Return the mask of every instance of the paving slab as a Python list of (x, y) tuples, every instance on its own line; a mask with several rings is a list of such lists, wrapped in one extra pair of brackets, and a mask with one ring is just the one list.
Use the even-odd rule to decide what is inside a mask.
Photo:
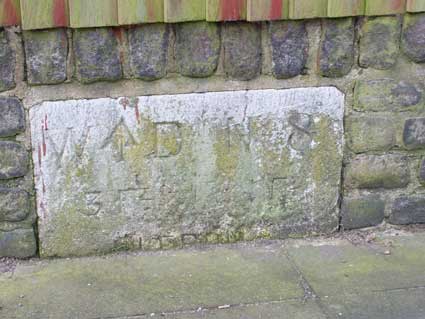
[(425, 318), (425, 288), (414, 288), (412, 289), (405, 289), (372, 293), (365, 292), (361, 295), (336, 296), (327, 298), (320, 301), (331, 318), (354, 319), (421, 319)]
[(36, 319), (62, 318), (95, 319), (141, 319), (150, 318), (183, 319), (213, 318), (222, 319), (305, 319), (330, 319), (334, 318), (355, 319), (425, 319), (425, 233), (400, 233), (398, 237), (392, 233), (377, 234), (373, 242), (354, 245), (345, 239), (325, 239), (258, 242), (254, 243), (222, 246), (199, 246), (195, 248), (167, 252), (118, 254), (100, 257), (19, 261), (0, 260), (0, 318), (15, 319), (27, 318)]
[(148, 318), (183, 319), (199, 319), (203, 318), (208, 319), (212, 318), (223, 319), (233, 319), (237, 318), (244, 319), (273, 319), (277, 318), (282, 319), (326, 319), (325, 315), (315, 301), (309, 300), (304, 301), (300, 300), (292, 300), (290, 301), (277, 302), (261, 304), (238, 305), (227, 308), (217, 309), (202, 309), (195, 311), (170, 314), (151, 314), (144, 316), (122, 317), (115, 319), (143, 319)]
[(34, 319), (59, 318), (111, 318), (144, 314), (202, 309), (224, 305), (251, 304), (285, 300), (303, 297), (304, 293), (299, 284), (299, 276), (283, 253), (280, 244), (262, 246), (242, 245), (199, 250), (173, 251), (164, 253), (133, 255), (116, 255), (108, 257), (38, 261), (20, 264), (11, 278), (0, 277), (0, 318), (30, 318)]
[(295, 242), (294, 244), (288, 245), (287, 250), (289, 255), (314, 291), (318, 296), (338, 296), (342, 294), (363, 294), (367, 292), (376, 292), (389, 290), (419, 287), (425, 286), (425, 234), (415, 234), (398, 236), (392, 235), (379, 235), (373, 244), (354, 245), (344, 240), (339, 240), (310, 243)]

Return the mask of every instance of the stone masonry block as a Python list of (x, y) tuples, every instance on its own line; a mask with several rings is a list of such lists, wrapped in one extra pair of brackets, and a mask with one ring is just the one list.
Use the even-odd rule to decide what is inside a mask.
[(68, 43), (67, 35), (65, 29), (56, 29), (52, 30), (32, 31), (24, 32), (25, 51), (27, 68), (27, 76), (29, 84), (37, 85), (38, 84), (55, 84), (64, 82), (67, 77), (67, 65)]
[(24, 176), (28, 171), (28, 155), (24, 147), (17, 143), (13, 142), (4, 141), (0, 141), (0, 179), (9, 179)]
[(396, 145), (396, 126), (393, 119), (387, 117), (371, 116), (351, 116), (346, 121), (346, 131), (347, 143), (352, 152), (359, 153), (370, 151), (387, 151)]
[(199, 22), (188, 22), (190, 23), (176, 24), (176, 56), (178, 72), (184, 76), (195, 77), (207, 77), (213, 75), (213, 74), (217, 68), (220, 52), (221, 43), (219, 27), (215, 23)]
[(407, 157), (399, 155), (385, 155), (381, 156), (373, 155), (359, 155), (353, 159), (346, 169), (345, 178), (346, 186), (350, 188), (369, 189), (374, 189), (379, 188), (390, 189), (406, 187), (410, 180)]
[(272, 57), (272, 71), (274, 76), (279, 79), (285, 79), (294, 77), (303, 73), (308, 59), (309, 42), (305, 22), (301, 21), (276, 21), (270, 22), (269, 29), (269, 34), (271, 43)]
[(385, 202), (377, 196), (373, 195), (357, 198), (344, 198), (342, 206), (341, 218), (341, 226), (345, 229), (356, 229), (366, 227), (375, 226), (379, 224), (384, 220)]
[(402, 40), (401, 47), (404, 53), (413, 61), (419, 63), (425, 62), (425, 16), (424, 12), (419, 14), (406, 14), (404, 17), (404, 23), (401, 40)]
[(261, 39), (261, 28), (259, 24), (242, 22), (233, 22), (224, 24), (224, 47), (225, 53), (224, 62), (225, 72), (229, 77), (241, 80), (249, 80), (258, 76), (261, 71), (261, 60), (262, 56)]
[(3, 91), (9, 90), (15, 87), (14, 73), (15, 71), (15, 56), (10, 44), (4, 31), (0, 31), (0, 92)]
[(73, 45), (76, 64), (76, 75), (78, 80), (84, 83), (90, 83), (98, 81), (115, 81), (122, 78), (122, 68), (121, 64), (117, 38), (111, 28), (95, 28), (91, 29), (76, 29), (74, 32)]
[[(344, 94), (334, 87), (310, 88), (282, 90), (257, 90), (165, 95), (44, 102), (30, 111), (36, 193), (43, 204), (38, 225), (41, 257), (84, 255), (134, 247), (146, 249), (182, 247), (182, 236), (193, 235), (200, 242), (231, 242), (256, 234), (260, 237), (280, 238), (314, 232), (327, 234), (338, 227), (341, 174), (343, 159), (343, 132)], [(37, 147), (45, 142), (47, 151), (40, 161)], [(40, 130), (40, 124), (48, 117), (48, 130)]]
[(399, 42), (401, 28), (401, 24), (399, 18), (395, 16), (387, 16), (381, 17), (368, 18), (362, 26), (360, 44), (360, 52), (359, 63), (361, 67), (378, 69), (383, 70), (392, 68), (397, 61), (399, 53)]
[(406, 148), (410, 150), (417, 149), (421, 149), (425, 148), (425, 118), (412, 118), (406, 120), (403, 132), (403, 141)]
[(8, 232), (0, 231), (0, 257), (11, 257), (26, 258), (31, 257), (35, 255), (37, 250), (37, 246), (34, 231), (33, 229), (18, 229)]
[(129, 30), (129, 49), (131, 70), (133, 75), (137, 78), (145, 80), (156, 80), (162, 78), (166, 75), (167, 59), (169, 40), (169, 25), (165, 24), (148, 24), (135, 27)]
[(25, 131), (25, 122), (24, 109), (19, 99), (11, 97), (0, 97), (0, 137), (4, 137), (13, 136), (20, 132)]
[(414, 224), (421, 223), (425, 223), (425, 195), (418, 195), (414, 196), (402, 196), (396, 199), (393, 204), (391, 213), (389, 221), (393, 224), (400, 225)]
[(359, 111), (404, 111), (423, 104), (423, 87), (419, 84), (413, 83), (406, 81), (399, 81), (392, 79), (378, 79), (376, 80), (364, 80), (356, 82), (355, 93), (355, 103), (354, 108)]
[(27, 192), (17, 189), (8, 189), (0, 188), (0, 222), (19, 222), (24, 220), (29, 214), (30, 207), (29, 204), (29, 196)]
[(354, 62), (354, 40), (355, 36), (354, 27), (354, 22), (353, 18), (343, 18), (341, 19), (332, 19), (326, 20), (323, 24), (323, 33), (321, 43), (319, 63), (320, 63), (320, 72), (322, 76), (333, 78), (345, 76), (350, 72)]

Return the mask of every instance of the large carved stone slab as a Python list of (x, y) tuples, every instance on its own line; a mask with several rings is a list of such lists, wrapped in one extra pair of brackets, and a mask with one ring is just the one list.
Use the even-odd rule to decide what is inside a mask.
[(125, 98), (47, 102), (32, 108), (30, 112), (41, 251), (42, 256), (58, 256), (81, 255), (133, 248), (151, 249), (166, 248), (194, 242), (228, 242), (259, 237), (283, 237), (310, 232), (329, 232), (338, 226), (338, 202), (342, 160), (344, 95), (334, 87), (284, 90), (267, 90)]

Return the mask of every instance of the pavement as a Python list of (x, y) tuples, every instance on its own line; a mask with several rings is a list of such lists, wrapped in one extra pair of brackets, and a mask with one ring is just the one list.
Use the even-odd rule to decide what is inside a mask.
[(0, 261), (0, 319), (20, 318), (43, 319), (79, 318), (84, 319), (144, 319), (148, 318), (183, 319), (213, 318), (222, 319), (258, 319), (262, 318), (315, 319), (343, 318), (362, 319), (425, 319), (425, 231), (415, 231), (400, 229), (387, 229), (331, 238), (318, 238), (310, 240), (266, 241), (233, 245), (198, 247), (166, 252), (117, 254), (99, 257), (19, 261), (7, 260)]

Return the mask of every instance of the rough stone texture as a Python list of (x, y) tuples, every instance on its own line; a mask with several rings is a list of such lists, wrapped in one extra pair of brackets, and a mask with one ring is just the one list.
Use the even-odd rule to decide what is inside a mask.
[(379, 188), (391, 189), (396, 188), (401, 188), (407, 186), (410, 180), (407, 157), (399, 155), (389, 155), (380, 156), (374, 155), (360, 155), (353, 159), (351, 163), (348, 166), (345, 173), (346, 177), (345, 178), (346, 186), (350, 188), (370, 189)]
[[(338, 226), (338, 205), (342, 156), (344, 95), (335, 88), (309, 88), (288, 90), (273, 90), (158, 96), (132, 98), (46, 102), (31, 109), (33, 156), (35, 168), (41, 250), (41, 256), (83, 255), (121, 249), (154, 249), (180, 246), (190, 238), (199, 242), (229, 242), (260, 237), (281, 237), (313, 231), (329, 232)], [(46, 131), (40, 124), (47, 114), (50, 128)], [(45, 141), (45, 152), (37, 151)]]
[(67, 78), (67, 65), (68, 43), (67, 34), (65, 29), (57, 29), (53, 30), (31, 31), (24, 32), (24, 37), (26, 64), (27, 75), (28, 83), (33, 85), (42, 84), (56, 84), (64, 82)]
[(0, 141), (0, 179), (8, 179), (12, 178), (21, 177), (25, 175), (28, 171), (28, 155), (26, 151), (23, 146), (17, 143), (13, 142), (4, 141)]
[(395, 16), (388, 16), (386, 17), (381, 17), (367, 18), (362, 27), (362, 33), (360, 41), (360, 52), (359, 63), (361, 67), (378, 69), (383, 70), (392, 68), (397, 61), (399, 52), (401, 24), (399, 18)]
[(76, 70), (76, 75), (78, 80), (84, 83), (90, 83), (98, 81), (115, 81), (122, 78), (122, 70), (117, 39), (111, 28), (94, 28), (92, 29), (78, 29), (74, 30), (73, 39), (73, 47), (75, 56)]
[(425, 148), (425, 118), (412, 118), (406, 120), (403, 132), (403, 141), (406, 148), (410, 150), (415, 149), (420, 149)]
[(207, 77), (213, 75), (218, 65), (221, 44), (220, 31), (216, 23), (198, 22), (176, 24), (176, 57), (178, 72), (184, 76), (195, 77)]
[(166, 75), (167, 58), (169, 41), (169, 25), (165, 24), (149, 24), (139, 26), (129, 29), (129, 50), (131, 70), (133, 75), (137, 78), (145, 80), (156, 80), (162, 78)]
[(415, 107), (423, 105), (423, 86), (418, 83), (413, 83), (406, 81), (400, 81), (383, 78), (385, 79), (369, 80), (363, 80), (357, 81), (355, 89), (355, 103), (354, 108), (359, 111), (403, 111), (411, 109)]
[(393, 205), (391, 215), (389, 221), (393, 224), (399, 225), (403, 225), (419, 223), (425, 223), (425, 195), (420, 196), (403, 196), (396, 199)]
[(341, 226), (345, 229), (356, 229), (366, 227), (375, 226), (383, 222), (384, 218), (385, 206), (385, 202), (377, 196), (373, 195), (359, 198), (344, 198), (341, 213)]
[(261, 29), (260, 24), (243, 22), (234, 22), (224, 24), (224, 34), (223, 41), (225, 53), (224, 54), (224, 66), (227, 76), (241, 80), (249, 80), (255, 78), (260, 74), (262, 61), (261, 34)]
[(25, 126), (24, 111), (23, 106), (19, 99), (11, 97), (0, 97), (0, 137), (4, 137), (13, 136), (20, 132), (25, 131)]
[(419, 179), (422, 184), (425, 184), (425, 157), (422, 161), (420, 168), (419, 175)]
[(401, 46), (404, 53), (413, 61), (419, 63), (425, 62), (425, 14), (421, 13), (422, 14), (406, 14), (404, 17), (404, 21)]
[(24, 220), (29, 214), (29, 208), (30, 210), (29, 201), (29, 197), (27, 192), (17, 189), (8, 189), (0, 188), (0, 222), (19, 222)]
[(341, 19), (333, 19), (325, 20), (323, 24), (323, 30), (321, 43), (319, 63), (320, 65), (320, 74), (323, 76), (333, 78), (345, 76), (350, 72), (354, 62), (354, 43), (355, 37), (354, 26), (354, 22), (353, 18), (343, 18)]
[(294, 77), (303, 73), (307, 63), (309, 46), (309, 42), (305, 22), (301, 21), (277, 21), (269, 23), (269, 32), (272, 54), (272, 71), (274, 76), (279, 79), (286, 79)]
[(351, 116), (346, 119), (346, 131), (347, 143), (349, 147), (353, 152), (358, 153), (381, 150), (386, 152), (396, 145), (396, 126), (393, 120), (388, 117), (366, 116)]
[(0, 29), (0, 92), (5, 91), (11, 89), (15, 87), (14, 72), (15, 74), (15, 56), (13, 51), (10, 45), (5, 32)]
[(37, 248), (36, 241), (33, 229), (16, 229), (9, 232), (4, 232), (0, 230), (0, 257), (12, 257), (25, 258), (35, 256)]

